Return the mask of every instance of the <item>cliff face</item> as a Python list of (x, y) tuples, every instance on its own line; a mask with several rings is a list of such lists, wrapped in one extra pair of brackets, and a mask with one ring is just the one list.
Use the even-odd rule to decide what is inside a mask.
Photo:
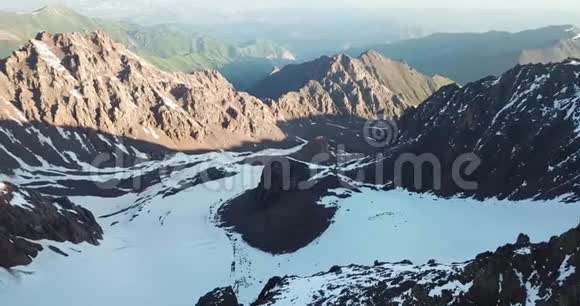
[[(491, 77), (469, 84), (464, 87), (449, 86), (439, 91), (418, 107), (405, 113), (397, 123), (398, 128), (397, 141), (394, 146), (385, 149), (384, 171), (386, 180), (413, 191), (432, 192), (445, 197), (460, 194), (480, 199), (493, 198), (516, 200), (527, 199), (546, 200), (560, 197), (567, 202), (576, 202), (580, 194), (578, 179), (580, 164), (577, 156), (580, 145), (580, 110), (577, 105), (580, 100), (580, 64), (576, 59), (561, 63), (518, 66), (497, 77)], [(441, 172), (434, 175), (432, 171), (424, 171), (420, 174), (406, 173), (397, 176), (396, 167), (400, 157), (408, 153), (433, 159), (441, 166)], [(467, 187), (454, 177), (453, 168), (462, 161), (478, 161), (479, 166), (472, 170), (463, 172), (465, 180), (477, 184)], [(365, 168), (365, 174), (370, 183), (375, 181), (377, 163)]]
[[(91, 212), (73, 203), (67, 198), (55, 198), (42, 195), (34, 191), (21, 188), (5, 182), (0, 182), (0, 267), (7, 268), (28, 264), (32, 262), (32, 258), (36, 257), (43, 248), (40, 244), (35, 242), (41, 240), (63, 242), (68, 241), (76, 244), (86, 242), (97, 245), (102, 237), (103, 232)], [(53, 249), (58, 252), (63, 251)]]
[(437, 76), (433, 78), (423, 75), (404, 64), (384, 58), (374, 51), (368, 51), (356, 59), (345, 55), (339, 55), (332, 57), (322, 57), (314, 61), (298, 65), (290, 65), (273, 74), (254, 87), (250, 92), (258, 97), (272, 99), (272, 109), (279, 117), (287, 120), (322, 115), (358, 116), (364, 118), (375, 118), (382, 115), (390, 117), (398, 117), (404, 110), (416, 106), (444, 85), (451, 84), (450, 80)]
[(276, 126), (276, 121), (268, 107), (258, 99), (236, 91), (219, 73), (212, 71), (197, 72), (190, 74), (163, 72), (149, 65), (121, 45), (114, 43), (111, 38), (101, 32), (94, 33), (40, 34), (12, 56), (0, 62), (0, 104), (4, 110), (0, 115), (0, 119), (24, 122), (39, 122), (60, 127), (89, 128), (107, 134), (142, 140), (176, 149), (200, 149), (225, 148), (245, 142), (283, 139), (283, 134)]

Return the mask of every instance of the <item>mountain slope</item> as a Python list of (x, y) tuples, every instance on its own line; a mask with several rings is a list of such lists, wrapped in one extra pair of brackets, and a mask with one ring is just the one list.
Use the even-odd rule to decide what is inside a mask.
[[(144, 93), (152, 91), (163, 94), (189, 114), (176, 118), (199, 118), (192, 109), (199, 106), (211, 119), (215, 110), (237, 106), (245, 96), (219, 86), (221, 78), (213, 73), (196, 73), (192, 75), (162, 73), (142, 63), (121, 46), (110, 44), (102, 33), (51, 36), (46, 34), (3, 64), (0, 84), (10, 84), (6, 92), (21, 98), (0, 103), (3, 120), (0, 124), (0, 177), (22, 188), (52, 196), (67, 196), (93, 213), (104, 234), (99, 246), (42, 241), (42, 247), (54, 246), (69, 256), (48, 250), (41, 252), (30, 265), (0, 270), (0, 299), (10, 305), (35, 304), (40, 295), (43, 304), (67, 304), (82, 300), (86, 306), (116, 304), (145, 306), (188, 305), (215, 287), (231, 285), (240, 302), (246, 304), (253, 302), (272, 275), (311, 275), (338, 266), (359, 265), (366, 268), (377, 259), (382, 268), (405, 259), (420, 263), (433, 259), (444, 263), (463, 262), (509, 241), (519, 233), (527, 233), (532, 241), (544, 241), (577, 225), (580, 214), (580, 205), (560, 203), (561, 198), (545, 202), (489, 199), (485, 202), (461, 198), (443, 199), (434, 195), (414, 194), (402, 189), (392, 190), (350, 179), (346, 175), (353, 169), (365, 169), (370, 160), (358, 154), (343, 160), (344, 152), (325, 146), (298, 145), (288, 150), (271, 149), (254, 152), (177, 152), (155, 144), (155, 137), (173, 129), (155, 130), (142, 140), (118, 135), (131, 128), (143, 130), (138, 119), (149, 115), (172, 116), (172, 104)], [(435, 95), (445, 101), (440, 104), (428, 101), (408, 113), (425, 115), (420, 124), (403, 116), (401, 144), (408, 143), (418, 130), (426, 136), (418, 137), (422, 144), (430, 140), (434, 147), (442, 150), (456, 144), (456, 135), (465, 129), (461, 120), (463, 103), (496, 112), (505, 105), (488, 102), (484, 97), (492, 95), (474, 85), (463, 92), (455, 86), (448, 86)], [(561, 75), (561, 79), (544, 83), (542, 92), (561, 91), (565, 87), (574, 88), (578, 66), (554, 66), (551, 78)], [(522, 72), (521, 78), (505, 78), (503, 86), (525, 91), (531, 88), (529, 108), (533, 111), (546, 105), (534, 102), (536, 78), (525, 67), (514, 69)], [(283, 180), (271, 180), (276, 188), (267, 190), (264, 173), (280, 174), (279, 169), (262, 162), (269, 160), (290, 161), (290, 190), (284, 190)], [(549, 267), (534, 266), (539, 271), (554, 271), (553, 265), (562, 263), (559, 252), (552, 257), (543, 253), (536, 260), (540, 265), (549, 258)], [(77, 121), (93, 127), (93, 121), (107, 123), (93, 128), (55, 127), (47, 122)], [(251, 246), (268, 247), (265, 243), (284, 243), (282, 250), (265, 252)], [(135, 117), (123, 116), (132, 102), (142, 107)], [(83, 101), (66, 96), (71, 85), (77, 85)], [(220, 215), (225, 210), (232, 212), (233, 222), (223, 223)], [(313, 163), (319, 152), (331, 156), (327, 162)], [(230, 139), (239, 130), (215, 129)], [(267, 240), (248, 242), (255, 233), (267, 236)], [(541, 284), (522, 270), (518, 269), (532, 285)], [(351, 139), (365, 142), (357, 127)], [(195, 98), (174, 99), (182, 90)], [(240, 123), (260, 113), (249, 107), (252, 114), (243, 116)], [(541, 164), (536, 159), (521, 159), (525, 165)], [(46, 122), (26, 122), (27, 118), (46, 118)], [(345, 124), (330, 135), (339, 134), (350, 126)], [(125, 91), (135, 92), (135, 99), (126, 99)], [(481, 82), (486, 86), (502, 80), (490, 79)], [(175, 80), (179, 80), (180, 90), (171, 91)], [(408, 265), (395, 265), (395, 272), (406, 269)], [(88, 93), (99, 90), (101, 101)], [(302, 182), (317, 188), (301, 190)], [(445, 127), (433, 134), (425, 133), (439, 126)], [(508, 123), (519, 118), (511, 116), (500, 122)], [(440, 92), (457, 94), (457, 101)], [(216, 292), (231, 297), (232, 290)], [(482, 116), (481, 125), (493, 126)], [(439, 273), (427, 270), (439, 276), (449, 276), (446, 271)], [(571, 265), (564, 264), (563, 271), (569, 273)], [(440, 289), (460, 286), (454, 282)], [(436, 127), (428, 118), (438, 118)], [(571, 96), (565, 91), (557, 99)], [(236, 220), (235, 211), (244, 213)], [(177, 132), (190, 131), (179, 126)], [(433, 283), (424, 288), (446, 284)], [(472, 94), (475, 101), (465, 102)], [(213, 94), (224, 99), (212, 100)], [(251, 204), (236, 209), (237, 204)], [(374, 271), (362, 268), (363, 274)]]
[[(295, 60), (294, 56), (289, 50), (265, 40), (253, 40), (239, 45), (227, 43), (201, 34), (190, 26), (181, 24), (163, 24), (152, 26), (142, 26), (121, 21), (86, 17), (63, 5), (51, 5), (30, 13), (20, 13), (0, 12), (0, 58), (7, 57), (39, 32), (44, 31), (55, 33), (95, 31), (101, 30), (106, 32), (117, 41), (125, 45), (155, 65), (167, 71), (181, 71), (186, 72), (205, 69), (219, 69), (226, 65), (242, 62), (252, 59), (269, 66), (265, 71), (270, 71), (274, 66), (286, 64)], [(232, 74), (231, 81), (240, 87), (247, 86), (248, 80)], [(266, 76), (265, 72), (253, 77), (252, 83)], [(250, 71), (246, 67), (245, 72)]]
[(131, 138), (180, 149), (222, 148), (239, 145), (246, 141), (256, 142), (268, 139), (277, 140), (284, 136), (275, 124), (275, 120), (267, 106), (260, 101), (246, 94), (236, 92), (230, 84), (217, 72), (207, 71), (190, 74), (163, 72), (146, 63), (102, 32), (82, 34), (62, 34), (52, 35), (43, 33), (9, 58), (0, 62), (0, 102), (5, 110), (0, 116), (7, 120), (34, 124), (38, 123), (61, 127), (85, 128), (119, 137)]
[[(47, 197), (31, 190), (20, 188), (5, 182), (0, 182), (0, 223), (3, 227), (0, 231), (0, 268), (10, 268), (30, 264), (43, 248), (40, 243), (51, 241), (62, 242), (69, 241), (75, 244), (87, 242), (97, 246), (102, 238), (103, 231), (90, 211), (76, 205), (66, 198)], [(49, 247), (54, 251), (67, 255), (57, 248)]]
[(551, 63), (560, 62), (570, 58), (576, 58), (580, 57), (580, 30), (576, 27), (572, 27), (566, 30), (570, 38), (560, 40), (557, 44), (546, 48), (534, 49), (529, 49), (523, 50), (519, 60), (519, 64), (538, 63)]
[[(515, 33), (501, 32), (475, 33), (440, 33), (421, 38), (400, 41), (385, 45), (369, 46), (386, 57), (397, 59), (405, 62), (424, 73), (444, 75), (462, 84), (478, 80), (490, 75), (499, 75), (518, 63), (532, 63), (553, 61), (559, 58), (549, 54), (543, 54), (535, 56), (527, 55), (528, 50), (547, 49), (560, 49), (556, 47), (564, 41), (569, 41), (578, 34), (571, 25), (554, 26)], [(565, 58), (580, 56), (572, 50), (567, 50)], [(349, 54), (358, 55), (363, 50), (351, 50)], [(537, 50), (531, 52), (537, 54)]]
[[(14, 41), (25, 42), (39, 32), (44, 30), (54, 32), (78, 32), (89, 31), (98, 29), (99, 25), (95, 20), (81, 15), (70, 9), (64, 6), (58, 5), (52, 5), (43, 7), (33, 12), (25, 14), (21, 14), (8, 12), (0, 12), (0, 28), (2, 32), (11, 34)], [(0, 57), (5, 57), (5, 54), (0, 54)]]
[[(492, 77), (471, 83), (464, 87), (449, 86), (436, 93), (416, 109), (406, 112), (397, 123), (399, 129), (397, 145), (386, 149), (383, 172), (389, 183), (416, 191), (431, 192), (445, 196), (460, 194), (484, 199), (494, 197), (516, 200), (533, 198), (538, 200), (563, 198), (572, 203), (580, 198), (580, 164), (578, 159), (580, 122), (580, 87), (580, 62), (574, 59), (563, 63), (517, 66), (497, 78)], [(421, 156), (407, 161), (420, 163), (414, 165), (420, 167), (422, 162), (433, 163), (433, 169), (411, 173), (397, 171), (402, 156), (410, 156)], [(458, 171), (455, 167), (459, 161), (464, 168), (467, 161), (480, 161), (478, 167), (460, 172), (463, 178), (470, 182), (468, 187), (457, 179)], [(365, 175), (372, 182), (379, 167), (374, 164), (366, 169)]]
[(381, 305), (496, 305), (576, 305), (580, 299), (577, 267), (580, 263), (580, 256), (578, 246), (580, 242), (580, 226), (552, 239), (548, 243), (531, 244), (528, 236), (520, 235), (516, 244), (511, 244), (500, 247), (493, 253), (489, 252), (481, 254), (470, 262), (447, 265), (432, 261), (426, 265), (414, 266), (411, 262), (389, 263), (375, 262), (375, 266), (366, 266), (354, 265), (342, 267), (336, 266), (328, 271), (305, 277), (293, 276), (277, 277), (270, 279), (257, 299), (252, 305), (287, 305), (291, 304), (312, 305), (346, 305), (350, 304)]
[(339, 55), (332, 57), (322, 57), (314, 61), (297, 65), (289, 65), (271, 75), (256, 85), (250, 92), (259, 97), (277, 100), (271, 104), (275, 112), (285, 119), (292, 119), (320, 115), (338, 115), (347, 116), (351, 115), (366, 118), (372, 118), (382, 113), (390, 117), (395, 117), (401, 114), (403, 110), (417, 105), (442, 86), (451, 82), (440, 78), (430, 78), (415, 71), (409, 66), (383, 58), (375, 52), (370, 51), (357, 58), (352, 58), (345, 55)]

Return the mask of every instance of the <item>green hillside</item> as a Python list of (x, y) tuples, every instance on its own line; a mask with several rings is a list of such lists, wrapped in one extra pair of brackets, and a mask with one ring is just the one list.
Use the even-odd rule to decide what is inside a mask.
[[(248, 67), (236, 63), (258, 62), (261, 67), (266, 66), (262, 71), (270, 71), (274, 66), (283, 64), (295, 60), (291, 52), (267, 40), (255, 40), (239, 45), (229, 44), (201, 34), (185, 25), (175, 24), (170, 24), (151, 26), (142, 26), (130, 23), (101, 19), (90, 18), (79, 14), (65, 6), (48, 6), (27, 14), (4, 12), (0, 12), (0, 58), (6, 58), (13, 51), (40, 32), (45, 31), (54, 33), (102, 30), (108, 33), (116, 40), (124, 44), (153, 64), (166, 71), (183, 71), (187, 72), (202, 69), (226, 69), (232, 77), (230, 81), (237, 87), (244, 88), (246, 83), (251, 83), (251, 79), (258, 79), (266, 75), (253, 75), (249, 80), (243, 76)], [(244, 71), (237, 71), (232, 73), (231, 67), (243, 67)]]
[[(437, 74), (444, 75), (463, 84), (491, 75), (497, 75), (512, 67), (518, 63), (523, 52), (528, 49), (550, 48), (556, 45), (561, 41), (571, 38), (570, 25), (564, 26), (554, 26), (514, 33), (496, 31), (484, 33), (440, 33), (421, 38), (405, 40), (388, 44), (370, 46), (364, 49), (372, 49), (387, 57), (404, 61), (423, 72), (432, 75)], [(357, 55), (366, 50), (360, 49), (348, 51), (352, 55)]]

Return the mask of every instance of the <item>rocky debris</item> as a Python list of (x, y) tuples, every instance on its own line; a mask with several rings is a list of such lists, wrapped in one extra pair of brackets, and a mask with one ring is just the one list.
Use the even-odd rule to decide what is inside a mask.
[(32, 124), (41, 123), (59, 127), (83, 128), (118, 137), (141, 140), (179, 150), (227, 148), (237, 146), (245, 142), (258, 142), (268, 140), (280, 140), (285, 137), (276, 125), (276, 120), (267, 105), (247, 94), (238, 92), (216, 71), (201, 71), (190, 74), (162, 72), (148, 64), (102, 32), (54, 34), (41, 33), (32, 41), (5, 60), (0, 60), (0, 107), (5, 110), (0, 113), (0, 120)]
[(352, 188), (332, 173), (332, 168), (323, 165), (326, 160), (320, 159), (320, 163), (315, 164), (307, 158), (315, 155), (322, 154), (327, 156), (328, 145), (323, 138), (318, 138), (293, 155), (306, 158), (306, 162), (290, 157), (269, 157), (261, 161), (264, 167), (259, 185), (255, 188), (244, 193), (222, 205), (218, 212), (218, 222), (222, 227), (230, 229), (240, 234), (245, 241), (252, 246), (269, 253), (276, 254), (292, 253), (307, 245), (321, 235), (329, 226), (336, 211), (336, 206), (319, 204), (322, 197), (334, 195), (339, 196), (331, 190), (339, 188)]
[(87, 210), (74, 204), (67, 198), (56, 198), (45, 196), (33, 191), (17, 187), (9, 183), (3, 182), (0, 185), (0, 267), (8, 268), (21, 265), (27, 265), (43, 250), (42, 246), (33, 241), (48, 240), (62, 242), (71, 242), (75, 244), (86, 242), (94, 245), (98, 245), (103, 233), (101, 228), (96, 221), (93, 215)]
[(343, 267), (333, 267), (328, 271), (305, 277), (294, 276), (274, 277), (269, 280), (257, 299), (252, 305), (447, 305), (578, 305), (580, 282), (576, 268), (580, 262), (580, 226), (558, 237), (554, 237), (548, 242), (533, 244), (521, 239), (518, 244), (508, 245), (499, 248), (493, 253), (489, 252), (479, 255), (472, 261), (447, 265), (431, 261), (427, 265), (416, 266), (407, 261), (396, 263), (382, 263), (377, 261), (373, 266), (354, 265)]
[(440, 77), (431, 78), (416, 71), (404, 64), (384, 58), (374, 51), (370, 51), (355, 59), (345, 55), (339, 55), (332, 57), (325, 56), (311, 62), (297, 65), (289, 65), (256, 85), (250, 92), (258, 97), (272, 99), (271, 103), (273, 112), (280, 118), (288, 120), (324, 115), (356, 116), (364, 118), (375, 118), (380, 114), (390, 117), (398, 117), (405, 109), (416, 106), (444, 85), (451, 84), (449, 80)]
[(240, 305), (237, 300), (235, 293), (232, 287), (228, 287), (224, 288), (217, 288), (200, 298), (196, 305), (197, 306), (238, 306)]
[[(494, 197), (513, 200), (530, 199), (552, 199), (563, 196), (565, 201), (572, 202), (580, 199), (580, 161), (578, 153), (580, 149), (580, 109), (578, 105), (580, 101), (580, 61), (571, 60), (559, 64), (518, 66), (499, 77), (490, 77), (463, 87), (448, 86), (436, 93), (416, 109), (409, 110), (396, 122), (399, 129), (398, 139), (395, 145), (384, 149), (383, 170), (385, 181), (417, 192), (432, 192), (445, 197), (461, 194), (482, 199)], [(408, 162), (419, 161), (415, 166), (424, 168), (417, 177), (408, 163), (405, 171), (397, 171), (401, 157), (412, 157)], [(363, 169), (368, 181), (374, 183), (377, 165), (373, 164)], [(466, 170), (466, 160), (478, 160), (482, 162), (476, 169)], [(453, 165), (460, 166), (460, 181), (453, 173)], [(426, 159), (428, 166), (422, 165), (419, 157)], [(436, 170), (432, 171), (430, 163), (434, 163)]]

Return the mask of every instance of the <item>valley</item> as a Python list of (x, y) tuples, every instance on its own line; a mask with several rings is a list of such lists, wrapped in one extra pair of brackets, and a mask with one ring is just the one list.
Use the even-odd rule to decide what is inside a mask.
[[(215, 214), (224, 201), (259, 184), (261, 167), (238, 164), (242, 159), (257, 155), (284, 155), (301, 148), (288, 151), (272, 150), (246, 154), (224, 152), (189, 156), (180, 154), (166, 161), (164, 165), (150, 162), (140, 166), (153, 171), (155, 167), (193, 163), (198, 165), (173, 172), (142, 192), (111, 198), (88, 196), (74, 196), (70, 199), (93, 212), (104, 231), (104, 237), (99, 246), (41, 241), (46, 248), (52, 244), (68, 254), (68, 258), (46, 249), (30, 265), (14, 270), (12, 276), (3, 272), (2, 299), (11, 303), (37, 305), (57, 303), (60, 299), (85, 300), (84, 305), (121, 304), (157, 305), (161, 303), (186, 304), (216, 287), (227, 285), (235, 286), (241, 302), (250, 303), (255, 299), (272, 275), (309, 275), (327, 270), (336, 265), (372, 265), (376, 259), (392, 263), (408, 260), (420, 266), (431, 260), (446, 264), (469, 260), (478, 254), (515, 240), (519, 233), (526, 232), (534, 243), (544, 241), (577, 225), (580, 207), (552, 201), (520, 202), (493, 200), (484, 203), (474, 200), (457, 198), (444, 200), (433, 196), (411, 194), (403, 190), (381, 191), (362, 186), (357, 194), (337, 189), (337, 195), (351, 194), (346, 200), (333, 196), (323, 197), (321, 204), (338, 208), (330, 227), (308, 246), (290, 254), (274, 256), (251, 247), (237, 234), (219, 227), (215, 220)], [(215, 166), (223, 167), (237, 175), (193, 187), (168, 197), (162, 195), (164, 190), (176, 186), (200, 172)], [(53, 176), (34, 175), (29, 181), (23, 172), (13, 182), (22, 186), (55, 185)], [(86, 178), (92, 181), (107, 181), (109, 176), (93, 174)], [(122, 171), (125, 176), (135, 175), (135, 168)], [(62, 170), (45, 169), (46, 173), (56, 174)]]

